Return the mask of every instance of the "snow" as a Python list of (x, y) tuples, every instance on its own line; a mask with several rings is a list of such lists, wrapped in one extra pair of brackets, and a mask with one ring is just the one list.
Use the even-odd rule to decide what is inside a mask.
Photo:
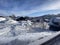
[[(2, 30), (0, 30), (0, 32), (2, 32), (2, 34), (0, 33), (0, 44), (6, 44), (6, 43), (10, 43), (12, 41), (16, 40), (16, 39), (19, 40), (20, 42), (23, 41), (25, 43), (29, 42), (30, 43), (39, 39), (39, 38), (44, 38), (44, 37), (52, 35), (53, 33), (52, 32), (39, 32), (40, 33), (36, 32), (36, 33), (27, 33), (27, 32), (22, 32), (20, 34), (17, 34), (15, 36), (13, 36), (13, 32), (11, 32), (12, 31), (10, 27), (8, 27), (6, 29), (4, 28), (4, 30), (2, 29)], [(15, 33), (19, 33), (21, 31), (19, 30), (18, 32), (16, 31), (14, 29)], [(25, 30), (22, 30), (25, 31)], [(2, 30), (3, 30), (3, 31)], [(18, 44), (17, 44), (18, 45)], [(22, 45), (23, 45), (23, 44)], [(28, 45), (28, 44), (27, 44)]]
[[(1, 26), (0, 29), (0, 44), (3, 45), (4, 43), (4, 45), (8, 43), (8, 45), (12, 44), (14, 42), (14, 45), (15, 45), (15, 43), (17, 43), (16, 45), (20, 45), (20, 44), (23, 45), (30, 45), (32, 43), (37, 41), (38, 40), (45, 38), (46, 40), (45, 36), (46, 37), (53, 35), (55, 32), (48, 31), (50, 32), (46, 31), (48, 32), (44, 31), (44, 33), (41, 29), (42, 32), (37, 32), (40, 31), (40, 27), (38, 31), (36, 28), (36, 30), (31, 28), (30, 25), (31, 27), (32, 23), (31, 21), (23, 21), (20, 23), (19, 23), (16, 21), (10, 18), (4, 23), (1, 23), (0, 26)], [(30, 32), (32, 30), (35, 32)], [(17, 42), (15, 42), (16, 40)], [(22, 43), (21, 44), (21, 42), (22, 42)], [(19, 42), (19, 44), (18, 43)]]
[[(50, 34), (52, 33), (46, 34), (48, 32), (43, 32), (39, 33), (26, 33), (22, 35), (20, 35), (18, 39), (21, 40), (35, 40), (39, 38), (39, 37), (43, 37), (48, 35), (52, 35)], [(27, 37), (28, 37), (28, 38), (27, 39)]]
[[(43, 38), (44, 39), (34, 41), (32, 44), (32, 42), (28, 45), (40, 45), (44, 43), (45, 42), (46, 42), (51, 39), (55, 37), (60, 34), (60, 31), (55, 33), (54, 34)], [(54, 44), (53, 43), (53, 45), (54, 45)]]
[(47, 36), (50, 36), (52, 34), (50, 33), (47, 34), (47, 32), (42, 32), (40, 33), (24, 33), (14, 37), (13, 36), (11, 37), (6, 37), (8, 36), (4, 37), (0, 36), (0, 44), (6, 43), (5, 44), (10, 42), (16, 39), (21, 40), (19, 41), (24, 41), (28, 42), (29, 40), (29, 44), (30, 43), (39, 39), (40, 38)]
[(16, 39), (16, 37), (0, 37), (0, 44), (7, 43), (8, 43)]
[(0, 21), (5, 21), (6, 19), (7, 18), (0, 17)]
[(10, 20), (5, 23), (14, 24), (18, 23), (18, 22), (14, 20)]
[(10, 35), (11, 28), (10, 27), (7, 27), (0, 29), (0, 36), (5, 37), (6, 36), (10, 36), (11, 34)]

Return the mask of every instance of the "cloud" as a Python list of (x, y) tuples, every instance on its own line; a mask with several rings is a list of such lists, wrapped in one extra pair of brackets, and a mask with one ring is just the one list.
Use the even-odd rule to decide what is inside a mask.
[(60, 9), (60, 1), (55, 1), (57, 2), (51, 2), (53, 3), (49, 4), (43, 8), (47, 9), (45, 10), (55, 10)]
[[(29, 15), (33, 14), (40, 12), (40, 13), (43, 12), (43, 13), (50, 10), (50, 11), (54, 10), (57, 11), (55, 10), (60, 10), (60, 0), (7, 0), (3, 1), (5, 0), (0, 0), (0, 13), (4, 12), (2, 13), (5, 14), (9, 15), (10, 14), (21, 15), (26, 16), (24, 15)], [(55, 11), (55, 13), (56, 13), (56, 12)], [(36, 14), (36, 15), (37, 15), (38, 14)]]
[[(60, 0), (54, 0), (56, 1), (52, 0), (47, 3), (49, 4), (45, 4), (41, 6), (36, 6), (38, 7), (31, 10), (25, 11), (24, 10), (22, 14), (24, 15), (25, 13), (27, 15), (39, 12), (43, 12), (46, 11), (44, 12), (51, 10), (50, 11), (53, 13), (53, 12), (57, 13), (59, 13), (60, 11), (59, 11), (56, 10), (59, 10), (60, 10)], [(57, 11), (57, 12), (54, 12), (56, 11)], [(47, 12), (47, 13), (48, 13), (49, 12)]]

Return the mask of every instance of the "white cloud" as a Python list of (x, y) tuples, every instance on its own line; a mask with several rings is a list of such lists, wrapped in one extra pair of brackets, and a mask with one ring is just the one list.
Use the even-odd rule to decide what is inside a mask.
[(17, 11), (18, 12), (14, 12), (19, 15), (28, 15), (33, 13), (46, 11), (51, 10), (59, 10), (60, 8), (60, 0), (56, 0), (54, 1), (50, 0), (52, 1), (50, 3), (40, 6), (31, 10), (27, 10), (19, 12)]
[(55, 10), (60, 9), (60, 1), (57, 2), (49, 4), (43, 8), (47, 9), (45, 10)]
[[(31, 13), (42, 12), (50, 10), (60, 10), (60, 0), (47, 0), (49, 1), (44, 4), (33, 8), (34, 9), (26, 10), (20, 10), (19, 12), (19, 8), (17, 6), (13, 8), (10, 12), (11, 14), (20, 15), (22, 16), (23, 14), (23, 16), (33, 14)], [(6, 13), (8, 12), (2, 11), (0, 11), (2, 14), (2, 12)], [(25, 6), (24, 8), (26, 8)], [(27, 6), (27, 5), (26, 4), (26, 6)], [(23, 7), (22, 6), (22, 8), (23, 8)]]
[(21, 14), (23, 14), (24, 16), (24, 14), (28, 15), (33, 13), (46, 11), (51, 10), (60, 10), (60, 0), (56, 0), (54, 1), (53, 1), (40, 7), (38, 7), (34, 9), (26, 11), (22, 11)]

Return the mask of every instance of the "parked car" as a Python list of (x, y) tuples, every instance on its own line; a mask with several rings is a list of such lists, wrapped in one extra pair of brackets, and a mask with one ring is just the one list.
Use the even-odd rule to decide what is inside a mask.
[(49, 23), (49, 29), (55, 31), (60, 31), (60, 17), (54, 17), (56, 18), (52, 18)]

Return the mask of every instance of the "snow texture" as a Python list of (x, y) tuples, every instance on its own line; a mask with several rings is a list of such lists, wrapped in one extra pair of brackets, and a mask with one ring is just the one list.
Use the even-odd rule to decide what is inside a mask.
[[(0, 21), (4, 21), (4, 23), (0, 23), (0, 45), (29, 45), (29, 44), (34, 42), (34, 41), (42, 39), (49, 36), (53, 35), (55, 32), (49, 31), (46, 32), (45, 30), (44, 33), (39, 27), (38, 31), (35, 27), (35, 30), (33, 27), (33, 30), (30, 26), (32, 25), (32, 22), (30, 21), (25, 21), (27, 22), (24, 21), (20, 23), (14, 20), (13, 21), (10, 17), (8, 20), (5, 18), (0, 18), (1, 20)], [(41, 30), (41, 32), (39, 31)], [(6, 20), (8, 21), (5, 21)]]

